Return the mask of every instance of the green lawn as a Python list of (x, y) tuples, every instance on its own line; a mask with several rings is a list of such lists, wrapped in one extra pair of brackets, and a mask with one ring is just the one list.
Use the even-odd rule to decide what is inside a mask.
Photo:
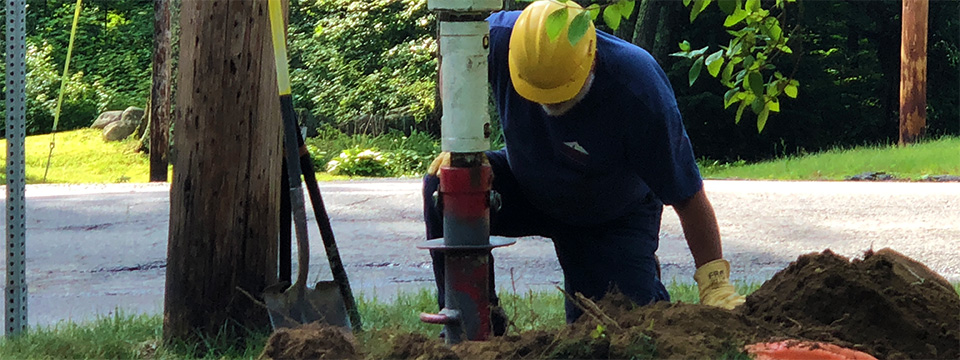
[[(100, 130), (88, 128), (57, 133), (46, 183), (69, 183), (73, 184), (94, 183), (118, 183), (123, 182), (144, 183), (149, 181), (149, 155), (137, 152), (138, 140), (132, 137), (119, 142), (103, 142)], [(27, 184), (43, 183), (44, 174), (50, 152), (51, 134), (27, 136), (25, 144)], [(6, 150), (0, 154), (0, 182), (6, 183)], [(317, 173), (318, 180), (348, 179), (322, 173)], [(6, 139), (0, 141), (0, 147), (6, 149)], [(171, 168), (169, 178), (173, 180)]]
[(939, 139), (901, 148), (894, 146), (882, 146), (860, 147), (852, 149), (839, 149), (803, 156), (790, 157), (753, 164), (718, 164), (701, 162), (701, 170), (704, 178), (715, 179), (759, 179), (782, 180), (843, 180), (850, 176), (868, 172), (883, 172), (903, 179), (921, 180), (928, 176), (941, 175), (960, 175), (960, 137), (944, 137)]
[[(136, 152), (137, 141), (132, 137), (120, 142), (103, 142), (100, 130), (89, 129), (57, 133), (46, 183), (106, 183), (129, 182), (148, 182), (149, 160), (147, 156)], [(28, 136), (25, 141), (26, 173), (27, 183), (42, 183), (52, 140), (51, 134), (42, 135)], [(6, 167), (6, 151), (0, 157), (3, 161), (1, 166)], [(0, 144), (6, 149), (6, 140), (0, 140)], [(5, 170), (0, 176), (5, 183), (6, 179)]]

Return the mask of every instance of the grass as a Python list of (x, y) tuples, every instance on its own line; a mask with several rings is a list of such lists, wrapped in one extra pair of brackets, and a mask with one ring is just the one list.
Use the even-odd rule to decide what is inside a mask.
[(835, 149), (819, 153), (800, 156), (793, 156), (752, 164), (740, 162), (729, 164), (722, 164), (715, 162), (701, 161), (701, 171), (704, 178), (717, 179), (757, 179), (780, 180), (843, 180), (850, 176), (868, 172), (883, 172), (903, 179), (920, 180), (932, 175), (960, 175), (960, 162), (956, 161), (960, 153), (960, 137), (945, 137), (902, 148), (894, 146), (869, 146), (850, 149)]
[[(50, 160), (50, 167), (45, 183), (91, 184), (96, 183), (144, 183), (149, 181), (149, 155), (135, 151), (139, 145), (138, 140), (133, 137), (117, 142), (106, 142), (102, 140), (101, 131), (88, 128), (57, 133), (55, 141), (56, 145)], [(43, 183), (44, 174), (50, 152), (51, 134), (28, 136), (25, 141), (26, 177), (28, 184)], [(6, 150), (0, 153), (0, 182), (6, 183)], [(348, 178), (321, 173), (317, 173), (318, 181), (324, 181)], [(0, 140), (0, 148), (6, 149), (6, 140)]]
[[(136, 152), (138, 141), (132, 137), (120, 142), (104, 142), (99, 131), (91, 128), (57, 133), (47, 179), (47, 183), (98, 183), (145, 182), (149, 181), (149, 160), (147, 156)], [(50, 134), (42, 135), (28, 136), (25, 141), (26, 173), (27, 183), (43, 183), (52, 138)], [(0, 156), (3, 160), (2, 166), (6, 168), (6, 151)], [(6, 149), (6, 140), (1, 140), (2, 146)], [(6, 183), (6, 171), (1, 176)]]

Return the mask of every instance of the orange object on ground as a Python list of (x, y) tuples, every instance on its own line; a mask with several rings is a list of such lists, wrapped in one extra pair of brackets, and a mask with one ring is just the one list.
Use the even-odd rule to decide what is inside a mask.
[(757, 360), (807, 360), (811, 359), (830, 360), (877, 360), (875, 357), (863, 352), (827, 343), (795, 340), (785, 340), (785, 341), (766, 343), (759, 343), (745, 346), (746, 352), (753, 358)]

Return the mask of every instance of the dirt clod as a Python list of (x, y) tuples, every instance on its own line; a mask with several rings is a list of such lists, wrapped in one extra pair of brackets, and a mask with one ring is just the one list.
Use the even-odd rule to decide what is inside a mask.
[(258, 359), (356, 359), (360, 357), (352, 334), (340, 328), (314, 323), (291, 329), (281, 329), (276, 331), (269, 337), (264, 350)]
[(429, 338), (420, 334), (401, 334), (391, 339), (391, 351), (384, 357), (388, 359), (405, 359), (428, 360), (448, 360), (459, 359), (455, 353), (448, 348), (438, 338)]
[[(584, 316), (576, 323), (556, 331), (533, 330), (481, 342), (465, 342), (448, 348), (438, 339), (418, 334), (400, 334), (393, 337), (388, 359), (496, 359), (715, 358), (740, 354), (745, 344), (788, 339), (819, 341), (863, 351), (881, 359), (960, 359), (960, 297), (947, 281), (924, 265), (890, 249), (864, 253), (863, 259), (851, 260), (828, 251), (801, 256), (749, 296), (745, 304), (732, 311), (702, 305), (664, 302), (638, 307), (621, 294), (609, 294), (591, 310), (603, 316)], [(350, 337), (323, 333), (322, 327), (295, 335), (278, 333), (271, 337), (264, 354), (278, 354), (274, 358), (356, 358), (358, 353)]]

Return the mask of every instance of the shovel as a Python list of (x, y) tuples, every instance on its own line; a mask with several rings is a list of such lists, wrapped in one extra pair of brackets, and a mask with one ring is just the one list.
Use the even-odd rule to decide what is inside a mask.
[(362, 322), (354, 296), (336, 244), (329, 217), (326, 210), (315, 174), (313, 161), (304, 143), (300, 132), (296, 132), (300, 153), (300, 166), (320, 233), (325, 252), (335, 283), (339, 288), (341, 299), (346, 308), (350, 323), (355, 331), (362, 331)]
[(291, 94), (283, 28), (283, 20), (279, 0), (269, 0), (269, 11), (277, 72), (277, 77), (284, 130), (284, 158), (287, 165), (287, 176), (289, 180), (290, 204), (292, 211), (297, 248), (298, 264), (297, 273), (294, 283), (287, 288), (283, 283), (270, 286), (264, 290), (264, 298), (273, 328), (290, 328), (318, 321), (337, 326), (350, 327), (339, 286), (334, 282), (318, 282), (316, 289), (309, 289), (306, 284), (309, 267), (309, 244), (305, 206), (300, 177), (302, 173), (299, 160), (298, 131)]

